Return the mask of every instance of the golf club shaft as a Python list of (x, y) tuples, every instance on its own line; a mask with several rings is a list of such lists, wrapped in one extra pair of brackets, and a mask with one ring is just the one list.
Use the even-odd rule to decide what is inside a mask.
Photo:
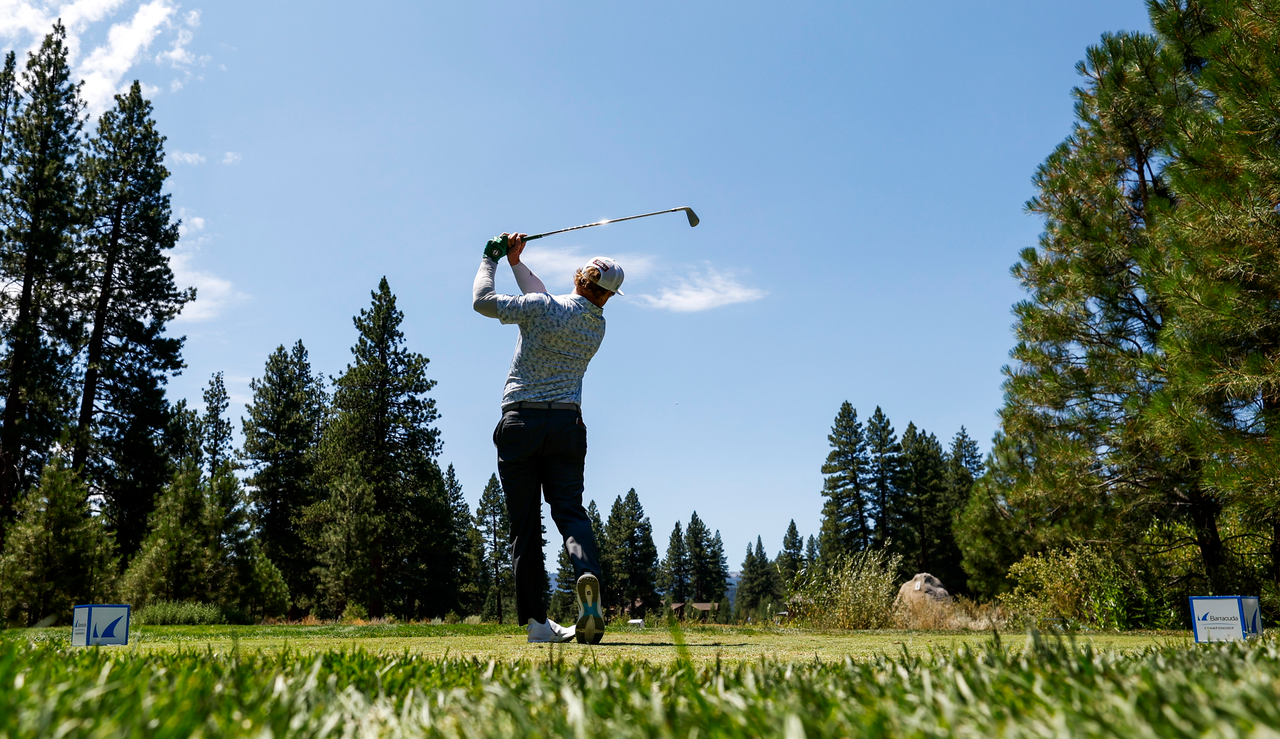
[[(571, 231), (641, 218), (662, 214), (685, 211), (692, 215), (691, 209), (684, 207), (676, 208), (621, 218), (603, 220), (596, 222), (548, 232), (526, 236), (524, 240), (527, 242), (548, 236)], [(695, 225), (698, 222), (696, 216), (691, 216), (690, 221), (691, 225)]]

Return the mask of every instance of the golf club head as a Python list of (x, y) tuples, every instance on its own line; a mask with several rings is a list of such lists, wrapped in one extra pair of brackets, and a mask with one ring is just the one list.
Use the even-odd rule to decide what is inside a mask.
[(680, 209), (685, 211), (689, 222), (690, 227), (695, 227), (699, 224), (700, 220), (691, 208), (687, 207), (683, 207)]

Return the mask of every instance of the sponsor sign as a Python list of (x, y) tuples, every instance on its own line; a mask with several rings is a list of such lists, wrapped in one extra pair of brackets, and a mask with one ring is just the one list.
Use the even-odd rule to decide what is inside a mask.
[(1242, 640), (1258, 636), (1261, 632), (1261, 620), (1258, 598), (1246, 596), (1191, 596), (1190, 602), (1195, 641), (1201, 643)]
[(74, 607), (71, 646), (127, 645), (131, 609), (130, 605), (82, 605)]

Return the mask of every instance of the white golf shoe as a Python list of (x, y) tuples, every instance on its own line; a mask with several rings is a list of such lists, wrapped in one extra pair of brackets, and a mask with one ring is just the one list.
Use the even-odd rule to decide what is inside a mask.
[(526, 626), (529, 643), (561, 643), (571, 641), (575, 635), (575, 628), (566, 628), (548, 618), (545, 622), (541, 623), (530, 617)]
[(579, 643), (599, 644), (602, 639), (605, 628), (600, 598), (600, 586), (598, 578), (588, 571), (578, 578), (575, 589), (575, 593), (579, 610), (579, 614), (575, 627), (575, 635)]

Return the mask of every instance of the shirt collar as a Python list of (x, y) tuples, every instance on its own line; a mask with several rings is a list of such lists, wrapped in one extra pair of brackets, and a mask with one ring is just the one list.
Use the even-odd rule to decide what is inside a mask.
[(603, 308), (594, 304), (589, 300), (587, 298), (576, 293), (570, 293), (569, 297), (577, 301), (591, 312), (602, 317), (603, 313)]

